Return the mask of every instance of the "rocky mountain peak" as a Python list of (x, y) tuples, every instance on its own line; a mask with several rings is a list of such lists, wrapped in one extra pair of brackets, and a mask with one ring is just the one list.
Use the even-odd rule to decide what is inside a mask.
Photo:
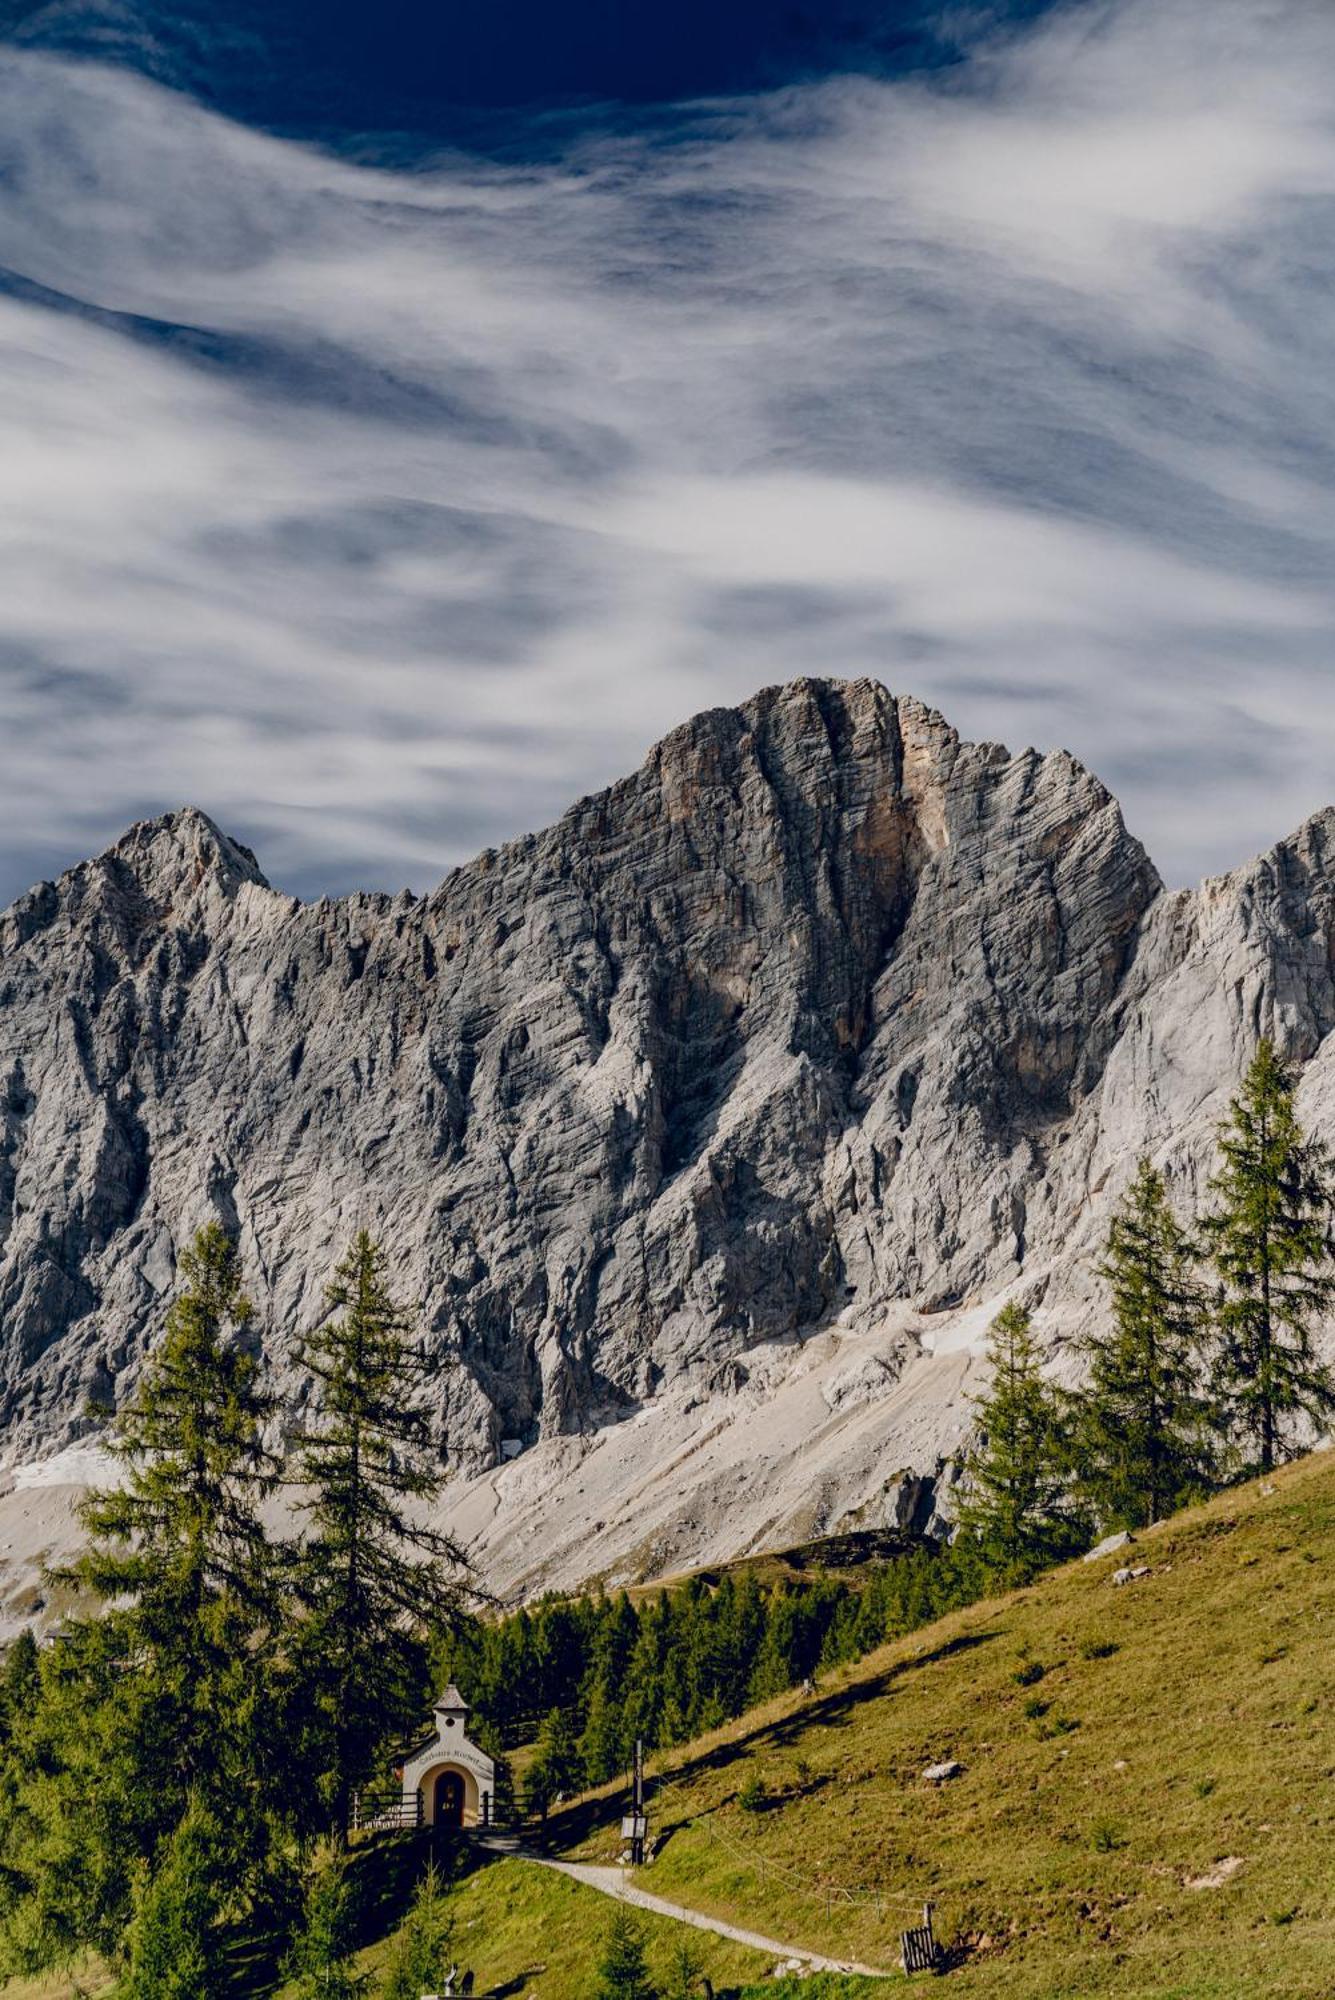
[[(0, 918), (0, 1356), (9, 1454), (32, 1454), (79, 1436), (89, 1389), (124, 1395), (162, 1318), (182, 1241), (212, 1214), (237, 1233), (275, 1382), (296, 1401), (306, 1392), (295, 1352), (335, 1259), (358, 1226), (380, 1233), (439, 1365), (433, 1409), (467, 1494), (485, 1490), (484, 1533), (504, 1545), (503, 1481), (544, 1495), (531, 1532), (550, 1552), (582, 1453), (611, 1453), (621, 1417), (662, 1424), (663, 1452), (688, 1454), (693, 1410), (761, 1413), (771, 1394), (800, 1405), (805, 1356), (831, 1356), (813, 1433), (784, 1460), (825, 1495), (801, 1531), (867, 1504), (871, 1439), (900, 1438), (898, 1464), (928, 1470), (954, 1419), (934, 1355), (977, 1340), (1002, 1298), (1026, 1296), (1055, 1340), (1098, 1310), (1094, 1272), (1109, 1205), (1143, 1149), (1189, 1188), (1207, 1171), (1211, 1119), (1261, 1025), (1310, 1062), (1307, 1092), (1319, 1105), (1335, 992), (1329, 816), (1266, 859), (1197, 895), (1169, 895), (1107, 790), (1072, 757), (964, 743), (936, 712), (875, 682), (808, 679), (702, 714), (660, 742), (638, 773), (577, 804), (550, 829), (477, 857), (423, 901), (367, 896), (303, 906), (268, 890), (253, 856), (192, 810), (150, 822)], [(663, 1561), (691, 1555), (668, 1518), (777, 1507), (757, 1431), (741, 1489), (714, 1459), (663, 1490)], [(605, 1491), (565, 1563), (605, 1567), (622, 1505)]]
[(269, 886), (252, 851), (223, 832), (205, 812), (190, 805), (133, 825), (102, 858), (104, 864), (124, 863), (147, 894), (153, 895), (197, 892), (207, 882), (213, 883), (223, 895), (232, 895), (246, 882), (267, 890)]

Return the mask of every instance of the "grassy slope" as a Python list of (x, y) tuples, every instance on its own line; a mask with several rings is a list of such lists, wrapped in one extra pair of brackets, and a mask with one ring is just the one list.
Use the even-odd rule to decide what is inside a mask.
[[(659, 1763), (653, 1826), (670, 1837), (642, 1880), (646, 1889), (810, 1948), (893, 1967), (899, 1930), (927, 1897), (936, 1902), (938, 1934), (973, 1942), (951, 1986), (998, 2000), (1088, 2000), (1107, 1994), (1226, 2000), (1335, 1995), (1335, 1453), (1323, 1453), (1278, 1473), (1268, 1494), (1255, 1484), (1174, 1519), (1127, 1552), (1153, 1573), (1121, 1590), (1110, 1579), (1122, 1557), (1069, 1567), (1021, 1593), (971, 1608), (826, 1678), (814, 1698), (785, 1697)], [(550, 2000), (585, 2000), (612, 1904), (531, 1864), (503, 1859), (478, 1869), (456, 1889), (461, 1963), (474, 1966), (479, 1987)], [(613, 1858), (620, 1797), (594, 1797), (552, 1821), (554, 1843), (587, 1859)], [(718, 1989), (764, 1975), (757, 1956), (692, 1931)], [(810, 2000), (879, 1993), (869, 1982), (820, 1980), (791, 1990)], [(769, 1811), (745, 1814), (737, 1790), (757, 1772), (776, 1799)], [(963, 1763), (963, 1775), (938, 1789), (922, 1782), (923, 1766), (948, 1756)], [(660, 1967), (678, 1926), (645, 1920)], [(1217, 1887), (1191, 1887), (1230, 1857), (1242, 1865)], [(364, 1955), (368, 1969), (384, 1962), (384, 1943)], [(788, 1986), (766, 1982), (768, 2000), (784, 2000)], [(9, 1989), (54, 1997), (70, 1988)]]
[(660, 1591), (679, 1589), (695, 1578), (714, 1586), (726, 1573), (739, 1580), (749, 1575), (763, 1586), (809, 1581), (822, 1572), (854, 1585), (864, 1580), (874, 1568), (893, 1556), (907, 1554), (924, 1545), (921, 1539), (902, 1531), (881, 1529), (828, 1536), (780, 1550), (742, 1557), (730, 1562), (685, 1571), (629, 1587), (628, 1594), (635, 1601), (655, 1597)]
[[(531, 1863), (508, 1858), (483, 1862), (461, 1881), (452, 1896), (456, 1926), (454, 1950), (461, 1968), (473, 1968), (478, 1993), (497, 1992), (511, 2000), (530, 1995), (546, 2000), (588, 2000), (608, 1926), (616, 1906), (604, 1896)], [(689, 1939), (717, 1991), (735, 1991), (767, 1976), (772, 1961), (755, 1952), (674, 1922), (635, 1912), (645, 1934), (651, 1971), (666, 1983), (671, 1947), (681, 1936)], [(4, 1988), (5, 2000), (75, 2000), (80, 1993), (110, 1996), (110, 1976), (93, 1967), (77, 1987), (70, 1980), (16, 1981)], [(272, 1992), (275, 2000), (290, 2000), (291, 1988), (279, 1986), (276, 1994), (268, 1978), (250, 1979), (241, 1971), (226, 2000), (255, 2000)], [(391, 1946), (388, 1935), (358, 1954), (357, 1969), (372, 1975), (371, 1995), (388, 1962)]]
[[(1271, 1494), (1250, 1485), (1142, 1537), (1130, 1556), (1153, 1574), (1120, 1590), (1110, 1580), (1119, 1558), (1069, 1567), (1025, 1591), (955, 1615), (828, 1678), (812, 1699), (789, 1696), (665, 1760), (653, 1819), (671, 1834), (643, 1886), (778, 1936), (892, 1967), (900, 1928), (925, 1898), (936, 1902), (938, 1934), (977, 1942), (954, 1979), (962, 1992), (1043, 2000), (1110, 1993), (1193, 1996), (1332, 1995), (1335, 1982), (1335, 1454), (1323, 1453), (1277, 1474)], [(570, 1809), (555, 1826), (563, 1846), (588, 1858), (608, 1859), (615, 1847), (611, 1800)], [(756, 1772), (779, 1801), (760, 1815), (741, 1812), (736, 1792)], [(922, 1782), (924, 1766), (957, 1757), (964, 1774), (938, 1789)], [(1220, 1887), (1190, 1887), (1231, 1856), (1243, 1864)], [(862, 1887), (881, 1896), (847, 1903), (836, 1892)]]
[[(586, 2000), (596, 1981), (594, 1972), (615, 1906), (610, 1900), (535, 1864), (513, 1859), (488, 1861), (466, 1877), (453, 1894), (458, 1964), (473, 1968), (478, 1992), (497, 1991), (514, 1996), (541, 1995), (541, 2000)], [(717, 1989), (738, 1988), (765, 1976), (771, 1963), (752, 1951), (685, 1926), (636, 1912), (646, 1934), (651, 1970), (666, 1981), (670, 1946), (684, 1934), (698, 1949), (703, 1966)], [(361, 1954), (358, 1967), (376, 1974), (383, 1969), (390, 1949), (387, 1940)]]

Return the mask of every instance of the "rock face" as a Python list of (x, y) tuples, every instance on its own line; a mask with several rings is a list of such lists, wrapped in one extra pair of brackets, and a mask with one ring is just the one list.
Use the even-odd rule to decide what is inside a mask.
[(430, 898), (362, 896), (304, 906), (268, 887), (253, 856), (189, 809), (134, 828), (107, 854), (32, 892), (0, 919), (0, 1417), (10, 1460), (37, 1457), (87, 1431), (86, 1401), (125, 1393), (163, 1316), (181, 1243), (212, 1214), (237, 1232), (271, 1367), (294, 1407), (307, 1392), (292, 1354), (345, 1240), (362, 1224), (382, 1237), (435, 1358), (440, 1429), (458, 1466), (478, 1476), (539, 1441), (583, 1439), (657, 1403), (709, 1413), (822, 1338), (839, 1336), (838, 1361), (821, 1374), (821, 1424), (853, 1426), (888, 1397), (919, 1352), (972, 1344), (1002, 1296), (1025, 1295), (1056, 1338), (1094, 1309), (1093, 1252), (1138, 1151), (1152, 1150), (1185, 1193), (1208, 1172), (1211, 1130), (1261, 1030), (1305, 1062), (1309, 1115), (1335, 1132), (1335, 815), (1324, 814), (1262, 860), (1193, 894), (1167, 894), (1108, 792), (1071, 757), (964, 744), (937, 714), (876, 684), (803, 681), (699, 717), (664, 740), (637, 775), (575, 806), (556, 826), (457, 869)]

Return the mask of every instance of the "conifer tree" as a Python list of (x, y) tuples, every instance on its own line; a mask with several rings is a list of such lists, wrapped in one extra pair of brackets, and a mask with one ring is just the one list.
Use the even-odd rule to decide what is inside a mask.
[(535, 1753), (524, 1778), (524, 1799), (526, 1811), (545, 1819), (552, 1803), (562, 1796), (580, 1790), (583, 1777), (583, 1764), (578, 1739), (569, 1712), (555, 1708), (549, 1713), (538, 1736)]
[(7, 1741), (33, 1712), (40, 1693), (39, 1654), (32, 1628), (25, 1625), (13, 1641), (5, 1658), (3, 1672), (0, 1676), (0, 1740)]
[(667, 1974), (664, 1986), (664, 2000), (697, 2000), (705, 1968), (704, 1956), (692, 1937), (682, 1928), (682, 1935), (675, 1939), (668, 1953)]
[(197, 2000), (220, 1989), (222, 1968), (222, 1943), (218, 1927), (219, 1905), (217, 1867), (219, 1844), (217, 1827), (199, 1807), (190, 1807), (171, 1839), (159, 1866), (148, 1881), (127, 1937), (129, 1968), (119, 1990), (123, 2000)]
[(615, 1913), (609, 1925), (599, 1963), (595, 2000), (656, 2000), (656, 1993), (648, 1971), (643, 1931), (628, 1911), (621, 1909)]
[(1208, 1311), (1195, 1270), (1195, 1248), (1170, 1209), (1163, 1179), (1147, 1158), (1141, 1160), (1134, 1180), (1111, 1223), (1102, 1275), (1111, 1289), (1112, 1324), (1088, 1340), (1089, 1383), (1074, 1400), (1077, 1480), (1104, 1528), (1148, 1526), (1210, 1487), (1212, 1405), (1204, 1387)]
[(1262, 1041), (1219, 1133), (1221, 1163), (1210, 1185), (1218, 1206), (1204, 1226), (1223, 1288), (1218, 1313), (1220, 1340), (1216, 1382), (1222, 1408), (1233, 1431), (1248, 1439), (1251, 1463), (1264, 1472), (1291, 1449), (1303, 1422), (1317, 1426), (1335, 1411), (1335, 1377), (1314, 1351), (1314, 1329), (1335, 1300), (1329, 1227), (1335, 1184), (1327, 1151), (1304, 1136), (1295, 1113), (1293, 1076), (1269, 1039)]
[(423, 1994), (443, 1992), (453, 1960), (454, 1920), (434, 1864), (429, 1864), (415, 1891), (411, 1908), (393, 1943), (385, 1984), (379, 1989), (378, 2000), (420, 2000)]
[(1066, 1441), (1057, 1394), (1043, 1378), (1028, 1312), (1012, 1302), (993, 1320), (988, 1350), (991, 1378), (989, 1389), (974, 1403), (980, 1438), (969, 1456), (969, 1486), (958, 1513), (959, 1539), (976, 1551), (986, 1569), (1005, 1583), (1021, 1582), (1081, 1546), (1083, 1526), (1066, 1493)]
[(424, 1377), (424, 1365), (409, 1343), (410, 1324), (387, 1289), (384, 1253), (363, 1230), (341, 1263), (326, 1296), (330, 1316), (304, 1345), (304, 1360), (322, 1389), (320, 1416), (299, 1443), (296, 1474), (309, 1524), (301, 1555), (302, 1593), (308, 1614), (300, 1631), (310, 1695), (327, 1731), (327, 1798), (333, 1833), (346, 1844), (354, 1790), (375, 1774), (378, 1755), (388, 1739), (410, 1726), (419, 1709), (426, 1670), (428, 1626), (457, 1615), (465, 1557), (456, 1542), (422, 1522), (422, 1510), (438, 1496), (444, 1479), (440, 1458), (432, 1449), (427, 1419), (411, 1400)]
[(345, 1861), (340, 1853), (325, 1856), (312, 1873), (307, 1888), (303, 1924), (281, 1967), (295, 2000), (359, 2000), (370, 1985), (369, 1976), (355, 1972), (352, 1961), (356, 1938), (356, 1910)]
[(255, 1511), (273, 1476), (260, 1437), (269, 1412), (247, 1337), (251, 1315), (226, 1233), (211, 1224), (180, 1257), (185, 1283), (133, 1397), (112, 1424), (106, 1443), (123, 1468), (121, 1488), (93, 1496), (82, 1511), (91, 1546), (58, 1580), (92, 1590), (107, 1602), (102, 1616), (68, 1622), (41, 1675), (42, 1689), (0, 1837), (5, 1872), (17, 1891), (0, 1958), (30, 1971), (65, 1961), (83, 1948), (114, 1953), (134, 1908), (137, 1873), (167, 1865), (169, 1842), (192, 1809), (207, 1816), (215, 1831), (210, 1871), (216, 1896), (253, 1889), (267, 1863), (272, 1793), (261, 1749), (265, 1657), (257, 1638), (273, 1615), (268, 1553)]

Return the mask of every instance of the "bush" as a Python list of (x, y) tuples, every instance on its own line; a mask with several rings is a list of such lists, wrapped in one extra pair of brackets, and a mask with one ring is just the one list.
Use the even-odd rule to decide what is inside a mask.
[(1042, 1663), (1035, 1660), (1026, 1660), (1014, 1672), (1015, 1683), (1022, 1687), (1035, 1685), (1045, 1677), (1046, 1670)]
[(768, 1803), (768, 1792), (763, 1780), (758, 1774), (754, 1774), (747, 1779), (738, 1792), (737, 1802), (741, 1810), (752, 1814), (764, 1811)]
[(1114, 1656), (1120, 1649), (1118, 1643), (1110, 1640), (1089, 1637), (1083, 1641), (1080, 1648), (1081, 1656), (1088, 1661), (1102, 1660)]
[(1126, 1844), (1125, 1836), (1119, 1823), (1109, 1819), (1102, 1819), (1095, 1822), (1091, 1830), (1090, 1843), (1095, 1852), (1108, 1853), (1120, 1848)]

